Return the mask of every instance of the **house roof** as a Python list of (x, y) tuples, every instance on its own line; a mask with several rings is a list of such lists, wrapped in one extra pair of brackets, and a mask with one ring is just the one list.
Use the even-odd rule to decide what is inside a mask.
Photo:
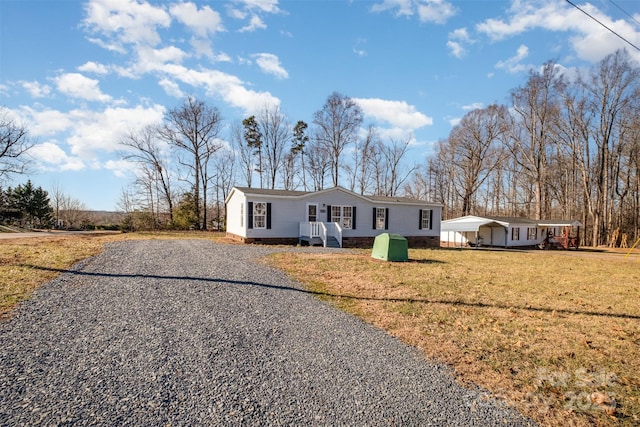
[(234, 191), (238, 191), (248, 195), (259, 195), (275, 197), (294, 198), (303, 198), (308, 196), (337, 191), (343, 192), (358, 198), (371, 202), (420, 205), (443, 206), (439, 204), (423, 200), (404, 197), (395, 197), (371, 196), (358, 194), (339, 186), (318, 191), (301, 191), (274, 189), (264, 189), (248, 187), (234, 187), (227, 198), (227, 203)]
[(453, 219), (442, 221), (441, 231), (477, 232), (481, 226), (498, 227), (508, 227), (511, 225), (527, 225), (539, 227), (566, 226), (583, 226), (578, 220), (539, 220), (517, 217), (500, 217), (492, 216), (482, 217), (470, 215)]

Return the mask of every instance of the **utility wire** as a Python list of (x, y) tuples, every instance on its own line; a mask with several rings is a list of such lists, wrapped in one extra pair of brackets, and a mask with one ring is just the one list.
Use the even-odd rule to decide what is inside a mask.
[(637, 50), (640, 51), (640, 48), (613, 30), (581, 8), (569, 0), (566, 0), (569, 4), (573, 6), (592, 19), (609, 31), (618, 37)]
[(636, 19), (630, 14), (620, 6), (613, 1), (614, 0), (609, 0), (610, 2), (631, 19), (637, 24), (640, 25), (640, 21), (639, 21)]

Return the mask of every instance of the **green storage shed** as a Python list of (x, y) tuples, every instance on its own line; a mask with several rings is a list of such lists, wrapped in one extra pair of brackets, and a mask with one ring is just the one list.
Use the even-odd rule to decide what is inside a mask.
[(372, 253), (373, 258), (389, 261), (408, 261), (408, 243), (406, 238), (398, 234), (383, 233), (375, 237)]

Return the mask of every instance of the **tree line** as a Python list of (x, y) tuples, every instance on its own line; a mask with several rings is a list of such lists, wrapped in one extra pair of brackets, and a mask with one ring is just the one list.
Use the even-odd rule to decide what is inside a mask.
[[(588, 231), (582, 234), (582, 245), (612, 244), (612, 237), (626, 235), (634, 241), (640, 237), (640, 83), (640, 69), (625, 50), (619, 50), (585, 71), (570, 71), (551, 60), (530, 73), (522, 85), (510, 91), (507, 102), (469, 111), (421, 164), (408, 155), (412, 135), (400, 140), (382, 137), (376, 126), (365, 124), (363, 111), (356, 101), (340, 93), (332, 93), (308, 123), (302, 120), (290, 121), (278, 106), (266, 106), (258, 113), (227, 124), (216, 107), (192, 96), (167, 112), (161, 124), (131, 131), (121, 141), (121, 157), (136, 164), (135, 181), (121, 192), (120, 209), (127, 213), (125, 228), (224, 228), (224, 202), (233, 185), (276, 189), (316, 191), (338, 184), (360, 194), (413, 197), (443, 203), (445, 219), (469, 214), (526, 217), (541, 219), (579, 219)], [(25, 127), (14, 124), (0, 109), (0, 177), (25, 171), (24, 152), (30, 148)]]
[(409, 192), (419, 196), (428, 196), (444, 204), (447, 218), (470, 214), (525, 217), (540, 219), (578, 219), (586, 228), (582, 244), (591, 245), (616, 244), (612, 239), (625, 235), (634, 241), (639, 237), (640, 178), (640, 69), (624, 49), (606, 57), (590, 69), (570, 78), (564, 68), (552, 61), (547, 62), (540, 70), (532, 70), (524, 84), (511, 91), (507, 105), (496, 104), (470, 112), (452, 130), (447, 138), (439, 141), (435, 153), (414, 177)]

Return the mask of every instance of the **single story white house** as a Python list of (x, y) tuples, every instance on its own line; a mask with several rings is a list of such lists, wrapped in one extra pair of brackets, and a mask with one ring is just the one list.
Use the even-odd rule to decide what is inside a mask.
[(483, 217), (470, 215), (453, 219), (442, 221), (441, 232), (441, 241), (446, 246), (486, 246), (511, 247), (530, 247), (534, 246), (557, 247), (562, 247), (566, 249), (573, 247), (577, 249), (579, 241), (579, 230), (582, 225), (578, 220), (538, 220), (515, 217)]
[(442, 205), (421, 200), (399, 197), (364, 196), (340, 187), (336, 187), (315, 192), (262, 189), (242, 187), (234, 187), (226, 199), (227, 236), (246, 243), (287, 244), (306, 244), (339, 247), (371, 247), (376, 236), (384, 232), (400, 234), (407, 239), (409, 247), (439, 247)]

